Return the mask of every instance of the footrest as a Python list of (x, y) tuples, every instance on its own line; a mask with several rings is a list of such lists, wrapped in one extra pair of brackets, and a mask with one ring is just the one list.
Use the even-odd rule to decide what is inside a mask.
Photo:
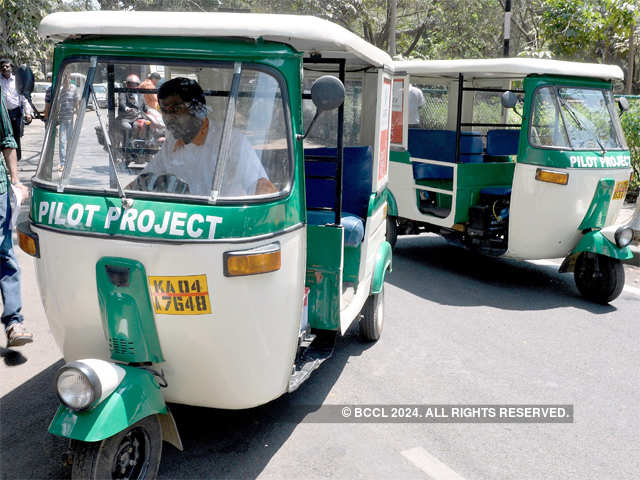
[(337, 335), (337, 331), (319, 330), (314, 330), (315, 338), (308, 347), (303, 349), (296, 359), (293, 371), (290, 377), (289, 383), (288, 392), (294, 392), (303, 382), (309, 378), (310, 374), (322, 364), (326, 360), (332, 356), (335, 346)]

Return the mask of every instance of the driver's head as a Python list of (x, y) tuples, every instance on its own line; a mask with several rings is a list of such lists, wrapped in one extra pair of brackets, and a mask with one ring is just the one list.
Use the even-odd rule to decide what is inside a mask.
[(199, 131), (206, 116), (206, 102), (203, 91), (196, 81), (182, 77), (177, 77), (162, 84), (158, 91), (159, 108), (166, 126), (175, 137), (189, 144)]

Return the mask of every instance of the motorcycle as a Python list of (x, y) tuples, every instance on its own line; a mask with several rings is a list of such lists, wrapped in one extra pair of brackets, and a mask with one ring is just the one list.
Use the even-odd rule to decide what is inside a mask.
[[(123, 163), (128, 169), (142, 169), (153, 156), (159, 152), (165, 142), (166, 129), (160, 113), (152, 108), (145, 112), (139, 109), (134, 117), (123, 119), (119, 122), (115, 122), (116, 127), (111, 129), (112, 145), (119, 145), (115, 149), (117, 160)], [(99, 143), (107, 149), (102, 128), (98, 125), (95, 129)]]

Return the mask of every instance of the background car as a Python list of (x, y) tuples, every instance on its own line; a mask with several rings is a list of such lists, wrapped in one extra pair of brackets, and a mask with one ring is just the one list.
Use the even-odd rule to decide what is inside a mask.
[(46, 91), (52, 84), (48, 82), (35, 82), (33, 92), (31, 96), (32, 101), (36, 109), (40, 112), (44, 112), (45, 106), (45, 97)]
[(93, 88), (95, 93), (99, 109), (100, 108), (107, 108), (107, 85), (103, 83), (101, 84), (93, 84)]

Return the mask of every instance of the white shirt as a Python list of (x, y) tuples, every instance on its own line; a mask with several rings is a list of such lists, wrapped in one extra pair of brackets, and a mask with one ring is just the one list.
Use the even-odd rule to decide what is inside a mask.
[(25, 97), (19, 94), (16, 88), (15, 77), (12, 73), (8, 79), (4, 75), (0, 74), (0, 80), (2, 83), (2, 92), (7, 110), (12, 110), (22, 105), (23, 107), (23, 114), (31, 116), (32, 114), (32, 110)]
[[(191, 143), (176, 147), (176, 138), (168, 131), (165, 144), (161, 150), (141, 173), (168, 174), (174, 175), (189, 185), (190, 194), (206, 196), (211, 195), (221, 135), (221, 131), (210, 122), (205, 142), (201, 146)], [(230, 155), (227, 161), (221, 196), (230, 197), (254, 195), (257, 181), (261, 178), (269, 179), (265, 170), (254, 149), (244, 135), (233, 130)]]
[(411, 84), (409, 91), (409, 124), (419, 124), (420, 120), (419, 109), (426, 104), (422, 91), (420, 89), (412, 85)]

